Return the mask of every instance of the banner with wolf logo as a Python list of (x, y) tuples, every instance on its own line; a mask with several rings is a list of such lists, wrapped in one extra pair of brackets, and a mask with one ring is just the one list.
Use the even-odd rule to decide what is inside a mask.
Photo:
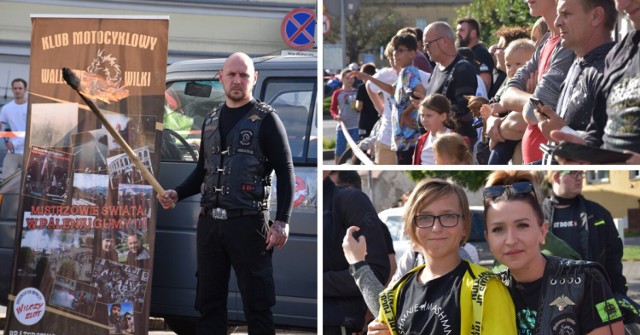
[[(63, 16), (33, 15), (32, 23), (31, 58), (29, 88), (28, 136), (23, 161), (22, 188), (5, 334), (147, 334), (154, 249), (156, 205), (154, 190), (127, 153), (114, 139), (118, 132), (152, 175), (158, 171), (161, 148), (164, 98), (168, 42), (168, 17), (130, 16)], [(94, 103), (111, 127), (105, 127), (80, 96), (79, 91)], [(78, 81), (78, 91), (63, 79), (62, 68), (70, 68)]]

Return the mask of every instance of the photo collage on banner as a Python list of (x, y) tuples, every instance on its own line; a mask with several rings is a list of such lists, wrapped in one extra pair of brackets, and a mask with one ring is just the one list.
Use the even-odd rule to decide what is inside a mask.
[[(153, 175), (159, 164), (160, 133), (163, 108), (168, 36), (168, 19), (164, 17), (136, 17), (130, 16), (98, 17), (36, 16), (32, 17), (33, 27), (29, 95), (30, 115), (19, 221), (19, 251), (14, 255), (16, 267), (9, 299), (7, 327), (9, 334), (25, 332), (56, 334), (147, 334), (155, 231), (155, 192), (141, 167)], [(130, 148), (122, 146), (118, 139), (122, 139)]]

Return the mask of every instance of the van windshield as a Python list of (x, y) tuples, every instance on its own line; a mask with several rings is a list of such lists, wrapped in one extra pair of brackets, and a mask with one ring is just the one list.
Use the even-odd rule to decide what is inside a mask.
[[(217, 105), (224, 102), (224, 91), (221, 83), (216, 80), (201, 80), (199, 81), (179, 81), (168, 83), (165, 93), (164, 124), (162, 157), (163, 161), (197, 161), (203, 123), (206, 116)], [(278, 116), (285, 126), (294, 162), (306, 162), (309, 158), (317, 160), (317, 125), (313, 122), (315, 113), (315, 83), (314, 78), (269, 78), (263, 84), (259, 99), (267, 103), (276, 109)]]

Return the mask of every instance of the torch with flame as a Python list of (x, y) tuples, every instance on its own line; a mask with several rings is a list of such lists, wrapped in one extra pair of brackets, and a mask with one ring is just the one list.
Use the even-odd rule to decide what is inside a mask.
[(139, 169), (143, 176), (151, 185), (158, 194), (164, 194), (165, 190), (148, 170), (138, 156), (126, 142), (115, 128), (113, 127), (94, 103), (92, 99), (100, 100), (105, 102), (118, 101), (128, 96), (129, 92), (125, 87), (115, 88), (102, 78), (93, 74), (83, 71), (77, 71), (79, 76), (72, 70), (68, 68), (62, 68), (63, 78), (67, 83), (72, 88), (79, 94), (82, 99), (103, 124), (106, 129), (122, 148), (135, 166)]

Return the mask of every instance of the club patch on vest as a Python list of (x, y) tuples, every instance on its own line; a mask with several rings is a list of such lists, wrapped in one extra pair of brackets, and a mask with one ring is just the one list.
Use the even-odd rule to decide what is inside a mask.
[(566, 307), (575, 305), (576, 304), (567, 297), (568, 296), (562, 295), (561, 296), (557, 298), (551, 303), (550, 302), (550, 306), (555, 306), (557, 307), (559, 311), (563, 311)]
[(250, 130), (244, 130), (240, 132), (240, 145), (245, 146), (249, 146), (251, 143), (253, 136), (253, 132)]
[(578, 334), (577, 328), (577, 324), (576, 320), (572, 318), (565, 315), (553, 321), (552, 324), (553, 334), (570, 335), (574, 335)]
[(244, 191), (255, 191), (256, 187), (255, 185), (246, 184), (242, 184), (241, 186), (241, 190)]
[(596, 308), (600, 317), (603, 322), (609, 322), (610, 320), (614, 320), (623, 317), (616, 300), (613, 298), (607, 300), (600, 303), (596, 304)]

